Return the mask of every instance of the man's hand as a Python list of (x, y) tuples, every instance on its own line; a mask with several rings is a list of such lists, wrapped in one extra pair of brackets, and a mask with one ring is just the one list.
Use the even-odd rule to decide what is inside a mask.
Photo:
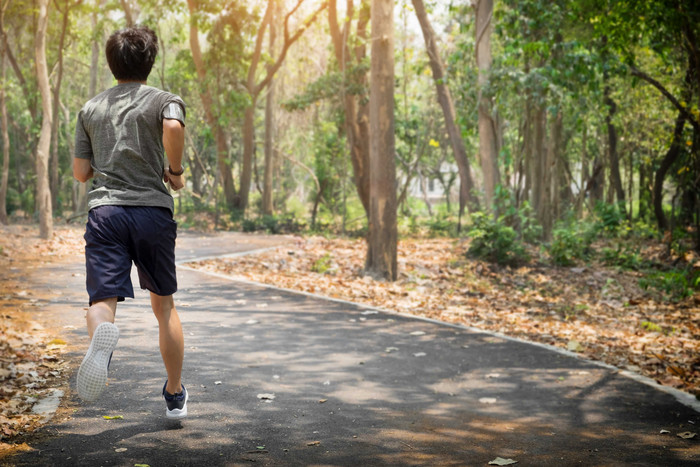
[(171, 171), (169, 166), (164, 173), (164, 182), (169, 184), (170, 187), (175, 191), (179, 190), (184, 187), (185, 184), (183, 175), (173, 175)]

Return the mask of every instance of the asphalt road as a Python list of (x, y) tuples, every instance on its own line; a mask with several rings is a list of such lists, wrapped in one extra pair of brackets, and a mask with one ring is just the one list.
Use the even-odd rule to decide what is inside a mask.
[[(486, 465), (497, 458), (517, 460), (517, 465), (700, 465), (700, 413), (671, 394), (600, 365), (552, 349), (455, 326), (386, 313), (350, 304), (233, 280), (182, 268), (178, 273), (180, 289), (175, 298), (183, 322), (186, 350), (183, 380), (189, 391), (189, 417), (180, 423), (166, 420), (161, 391), (165, 377), (158, 349), (157, 326), (145, 291), (119, 305), (116, 322), (122, 334), (110, 368), (109, 387), (95, 403), (83, 404), (74, 392), (75, 374), (56, 418), (39, 431), (31, 449), (3, 461), (3, 465), (168, 466), (269, 465), (379, 466), (390, 465)], [(45, 291), (38, 312), (62, 329), (75, 350), (66, 356), (77, 366), (88, 344), (83, 321), (85, 301), (82, 256), (51, 265), (31, 275), (37, 291)], [(202, 235), (184, 233), (178, 240), (178, 257), (181, 261), (271, 247), (287, 239), (230, 234)], [(678, 433), (697, 432), (695, 439), (682, 439)], [(103, 415), (123, 417), (106, 421)]]

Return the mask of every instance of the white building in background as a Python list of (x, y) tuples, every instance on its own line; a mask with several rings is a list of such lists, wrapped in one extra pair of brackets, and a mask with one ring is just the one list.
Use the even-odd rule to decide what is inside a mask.
[(459, 190), (459, 175), (457, 165), (453, 163), (443, 162), (440, 167), (440, 173), (444, 182), (449, 182), (450, 179), (454, 178), (449, 194), (445, 192), (445, 188), (437, 177), (426, 176), (424, 177), (420, 174), (415, 174), (409, 186), (408, 195), (414, 198), (423, 200), (432, 206), (447, 201), (448, 194), (451, 202), (458, 202)]

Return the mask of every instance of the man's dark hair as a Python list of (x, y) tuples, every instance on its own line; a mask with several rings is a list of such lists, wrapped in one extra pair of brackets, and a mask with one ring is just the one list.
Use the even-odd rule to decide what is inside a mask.
[(158, 51), (158, 40), (155, 32), (146, 26), (134, 26), (117, 31), (110, 36), (106, 44), (106, 56), (111, 72), (117, 80), (138, 81), (145, 81), (150, 73)]

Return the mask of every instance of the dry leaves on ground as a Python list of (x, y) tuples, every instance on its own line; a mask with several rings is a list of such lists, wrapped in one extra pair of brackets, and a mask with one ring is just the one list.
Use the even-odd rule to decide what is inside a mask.
[(24, 276), (27, 266), (38, 267), (49, 257), (80, 253), (80, 231), (76, 229), (60, 229), (48, 242), (38, 238), (36, 228), (31, 226), (2, 226), (0, 230), (0, 442), (31, 431), (45, 421), (44, 415), (32, 411), (42, 399), (52, 394), (54, 387), (60, 386), (68, 374), (68, 366), (61, 356), (66, 344), (34, 319), (31, 313), (38, 303), (33, 291), (27, 288)]
[(504, 268), (465, 258), (467, 242), (448, 239), (424, 239), (402, 240), (399, 246), (399, 280), (393, 283), (377, 281), (362, 274), (366, 245), (363, 240), (313, 238), (300, 238), (293, 247), (282, 247), (257, 255), (195, 263), (196, 267), (290, 289), (319, 294), (400, 312), (471, 326), (579, 352), (589, 358), (648, 376), (663, 384), (694, 392), (700, 391), (700, 315), (694, 297), (678, 305), (658, 301), (638, 287), (638, 273), (596, 266), (575, 268), (535, 266)]

